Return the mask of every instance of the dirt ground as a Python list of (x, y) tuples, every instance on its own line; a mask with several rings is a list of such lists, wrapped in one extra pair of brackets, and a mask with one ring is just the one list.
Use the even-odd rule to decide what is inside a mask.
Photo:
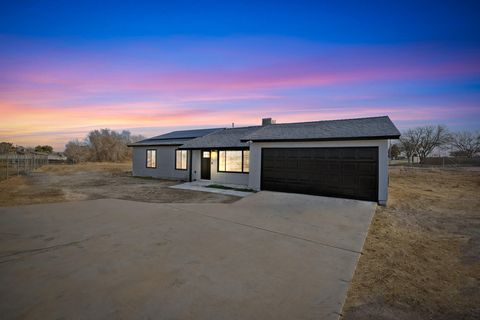
[(8, 206), (43, 203), (110, 198), (150, 202), (180, 202), (199, 203), (203, 202), (218, 203), (232, 202), (240, 199), (232, 196), (211, 193), (172, 189), (167, 187), (179, 183), (175, 181), (131, 177), (131, 162), (125, 163), (89, 163), (74, 165), (51, 165), (45, 166), (26, 176), (18, 176), (0, 182), (0, 206)]
[(344, 319), (480, 319), (480, 171), (463, 169), (450, 170), (395, 167), (391, 169), (388, 207), (378, 207), (370, 229), (343, 311)]

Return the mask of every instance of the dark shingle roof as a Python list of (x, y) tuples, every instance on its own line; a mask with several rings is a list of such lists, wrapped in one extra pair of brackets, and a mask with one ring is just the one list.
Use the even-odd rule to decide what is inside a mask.
[(197, 138), (189, 141), (182, 145), (181, 149), (191, 149), (214, 148), (229, 148), (248, 147), (247, 143), (241, 141), (242, 138), (247, 135), (252, 133), (261, 128), (261, 126), (250, 126), (252, 127), (247, 127), (231, 128), (225, 129), (211, 133), (202, 137)]
[(185, 142), (195, 138), (203, 136), (222, 129), (223, 128), (213, 128), (211, 129), (201, 129), (187, 130), (175, 131), (160, 135), (150, 138), (139, 141), (129, 145), (130, 146), (150, 146), (173, 145), (181, 145)]
[(203, 136), (210, 133), (223, 129), (224, 128), (212, 128), (208, 129), (199, 129), (187, 130), (175, 131), (164, 134), (147, 139), (148, 140), (156, 140), (177, 139), (191, 139)]
[(242, 137), (242, 141), (283, 141), (306, 140), (335, 140), (384, 138), (395, 139), (399, 137), (400, 133), (387, 115), (382, 117), (378, 117), (351, 119), (308, 122), (295, 123), (275, 124), (262, 127), (258, 130)]
[(264, 126), (257, 126), (233, 128), (222, 128), (176, 131), (143, 140), (130, 145), (131, 146), (148, 146), (177, 145), (184, 149), (233, 148), (248, 147), (248, 141), (303, 141), (308, 140), (312, 141), (331, 140), (374, 139), (395, 139), (399, 137), (400, 133), (387, 115), (382, 117), (360, 118), (355, 119), (333, 120), (309, 122), (275, 124)]
[(192, 139), (157, 139), (159, 140), (153, 139), (147, 139), (140, 141), (128, 145), (131, 146), (167, 146), (172, 145), (172, 146), (176, 145), (180, 145)]

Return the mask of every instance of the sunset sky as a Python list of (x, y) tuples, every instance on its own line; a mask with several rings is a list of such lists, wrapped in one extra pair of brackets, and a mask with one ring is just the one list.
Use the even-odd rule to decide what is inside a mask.
[(75, 4), (71, 1), (1, 1), (0, 9), (0, 140), (27, 146), (49, 144), (62, 151), (69, 139), (83, 138), (89, 130), (100, 128), (127, 129), (136, 134), (151, 136), (178, 129), (230, 126), (233, 121), (237, 126), (259, 124), (262, 117), (272, 117), (279, 122), (289, 122), (388, 115), (400, 129), (427, 124), (446, 124), (452, 130), (480, 130), (480, 1), (403, 2), (337, 1), (327, 5), (316, 1), (271, 2), (232, 4), (228, 1), (203, 3), (174, 1), (143, 3), (139, 1), (98, 1)]

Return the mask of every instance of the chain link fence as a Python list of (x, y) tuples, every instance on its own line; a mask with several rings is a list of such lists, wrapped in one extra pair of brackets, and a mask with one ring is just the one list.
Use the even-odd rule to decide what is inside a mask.
[(389, 165), (396, 166), (413, 166), (420, 167), (418, 166), (437, 167), (469, 167), (476, 166), (476, 167), (480, 166), (480, 157), (467, 158), (465, 157), (429, 157), (428, 159), (427, 157), (422, 165), (417, 157), (413, 163), (409, 163), (406, 159), (398, 160), (389, 160)]
[(25, 153), (11, 152), (9, 153), (0, 154), (0, 180), (8, 179), (10, 177), (23, 174), (26, 174), (48, 163), (48, 155), (46, 154), (32, 152), (30, 153)]

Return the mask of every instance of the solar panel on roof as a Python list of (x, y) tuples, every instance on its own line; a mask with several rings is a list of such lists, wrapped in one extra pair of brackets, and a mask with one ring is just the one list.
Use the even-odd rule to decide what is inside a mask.
[(213, 132), (219, 130), (219, 128), (212, 128), (210, 129), (199, 129), (187, 130), (175, 131), (164, 134), (147, 139), (148, 140), (154, 140), (175, 139), (180, 139), (193, 138), (200, 137)]

